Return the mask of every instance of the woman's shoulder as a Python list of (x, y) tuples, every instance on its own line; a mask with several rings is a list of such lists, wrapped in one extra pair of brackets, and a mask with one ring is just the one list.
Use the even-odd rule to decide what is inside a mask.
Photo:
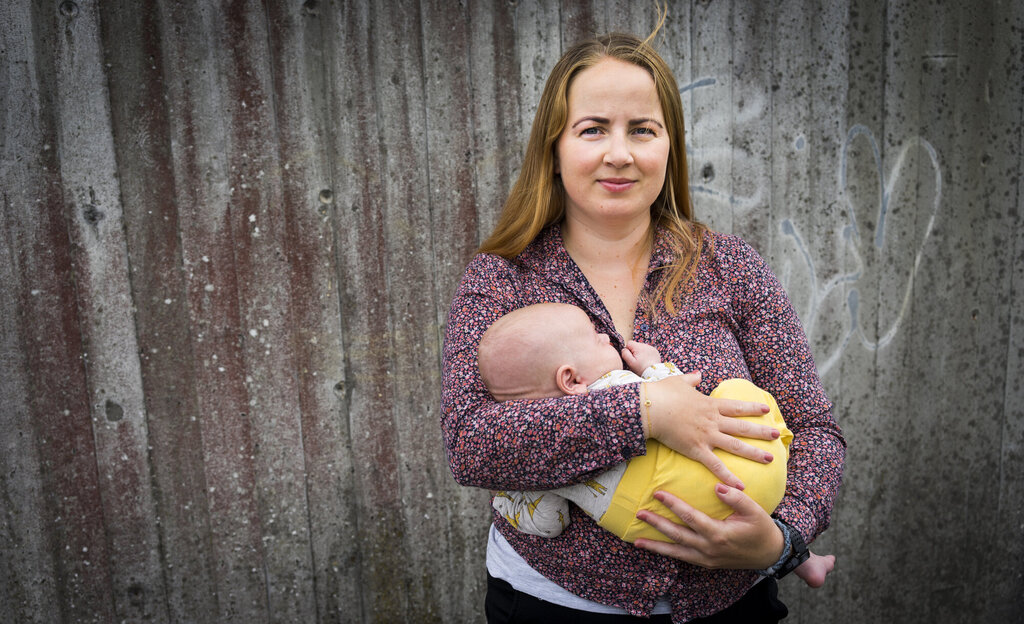
[(711, 246), (717, 251), (722, 251), (727, 257), (734, 257), (737, 255), (744, 255), (754, 251), (753, 247), (748, 242), (738, 235), (723, 232), (710, 229), (704, 230), (704, 237), (705, 243), (711, 243)]
[(465, 274), (477, 274), (481, 273), (485, 274), (499, 271), (508, 270), (513, 261), (496, 254), (484, 252), (477, 252), (470, 260), (465, 269)]
[(711, 262), (717, 267), (735, 270), (742, 270), (746, 268), (757, 268), (764, 265), (764, 260), (753, 246), (740, 236), (708, 229), (705, 231), (702, 255), (704, 259)]
[(714, 284), (730, 293), (730, 297), (737, 300), (748, 300), (753, 294), (768, 292), (776, 288), (777, 279), (769, 265), (753, 246), (741, 237), (737, 235), (708, 230), (705, 236), (699, 270), (706, 284)]
[(508, 289), (514, 273), (513, 261), (496, 254), (480, 252), (476, 254), (468, 263), (459, 282), (456, 294), (464, 294), (500, 291)]
[(554, 257), (558, 256), (558, 252), (562, 247), (559, 233), (556, 226), (550, 226), (544, 230), (517, 255), (513, 257), (508, 257), (486, 252), (480, 252), (475, 255), (467, 266), (466, 273), (487, 273), (518, 271), (543, 270)]
[(505, 290), (523, 279), (524, 274), (537, 270), (539, 266), (543, 264), (543, 254), (538, 252), (535, 241), (517, 256), (509, 258), (493, 253), (479, 252), (468, 263), (460, 281), (459, 290)]

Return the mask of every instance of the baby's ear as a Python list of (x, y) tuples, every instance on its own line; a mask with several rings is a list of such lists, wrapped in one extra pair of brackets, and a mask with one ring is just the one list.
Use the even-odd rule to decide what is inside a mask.
[(588, 393), (587, 385), (580, 380), (574, 368), (570, 365), (566, 364), (559, 367), (556, 373), (556, 384), (561, 393), (568, 395), (580, 395)]

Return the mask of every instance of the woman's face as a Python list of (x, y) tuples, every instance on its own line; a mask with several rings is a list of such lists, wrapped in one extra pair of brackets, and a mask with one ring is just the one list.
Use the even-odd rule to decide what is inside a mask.
[(649, 208), (660, 193), (665, 180), (670, 144), (660, 103), (653, 78), (647, 71), (633, 64), (611, 58), (606, 58), (577, 74), (569, 88), (567, 124), (556, 144), (556, 173), (560, 174), (566, 194), (566, 218), (593, 227), (624, 226), (639, 219), (649, 219)]

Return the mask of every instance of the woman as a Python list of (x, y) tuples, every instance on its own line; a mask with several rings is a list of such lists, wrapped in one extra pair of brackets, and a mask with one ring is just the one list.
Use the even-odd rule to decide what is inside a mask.
[[(827, 527), (846, 448), (818, 379), (804, 334), (780, 284), (762, 259), (739, 238), (711, 232), (693, 220), (688, 190), (681, 101), (672, 72), (648, 43), (628, 35), (610, 35), (573, 46), (552, 70), (539, 105), (522, 169), (495, 230), (468, 267), (453, 300), (445, 340), (442, 424), (452, 472), (460, 484), (493, 489), (547, 489), (575, 483), (644, 451), (646, 438), (653, 438), (702, 463), (721, 479), (715, 493), (736, 512), (724, 521), (710, 520), (668, 492), (658, 496), (678, 518), (639, 514), (674, 543), (638, 540), (635, 546), (620, 542), (574, 508), (570, 527), (557, 539), (521, 535), (495, 514), (488, 546), (488, 619), (492, 621), (628, 621), (653, 614), (668, 622), (778, 621), (787, 611), (775, 598), (774, 574), (796, 566), (807, 543)], [(481, 335), (494, 320), (513, 309), (544, 301), (571, 303), (587, 311), (599, 332), (607, 333), (620, 350), (629, 338), (655, 345), (666, 360), (699, 374), (649, 384), (644, 397), (636, 385), (581, 396), (496, 403), (487, 393), (477, 370), (477, 347)], [(735, 436), (768, 439), (779, 433), (729, 417), (764, 412), (766, 405), (708, 398), (702, 393), (728, 377), (746, 377), (774, 395), (793, 434), (786, 495), (772, 518), (742, 493), (742, 485), (712, 452), (716, 447), (763, 463), (772, 460)]]

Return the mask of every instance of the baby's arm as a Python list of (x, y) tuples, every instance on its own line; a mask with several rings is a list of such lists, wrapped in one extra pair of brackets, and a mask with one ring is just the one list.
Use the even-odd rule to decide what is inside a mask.
[(661, 356), (657, 349), (651, 345), (630, 340), (622, 351), (622, 358), (631, 371), (638, 375), (642, 375), (646, 369), (655, 364), (661, 363)]

